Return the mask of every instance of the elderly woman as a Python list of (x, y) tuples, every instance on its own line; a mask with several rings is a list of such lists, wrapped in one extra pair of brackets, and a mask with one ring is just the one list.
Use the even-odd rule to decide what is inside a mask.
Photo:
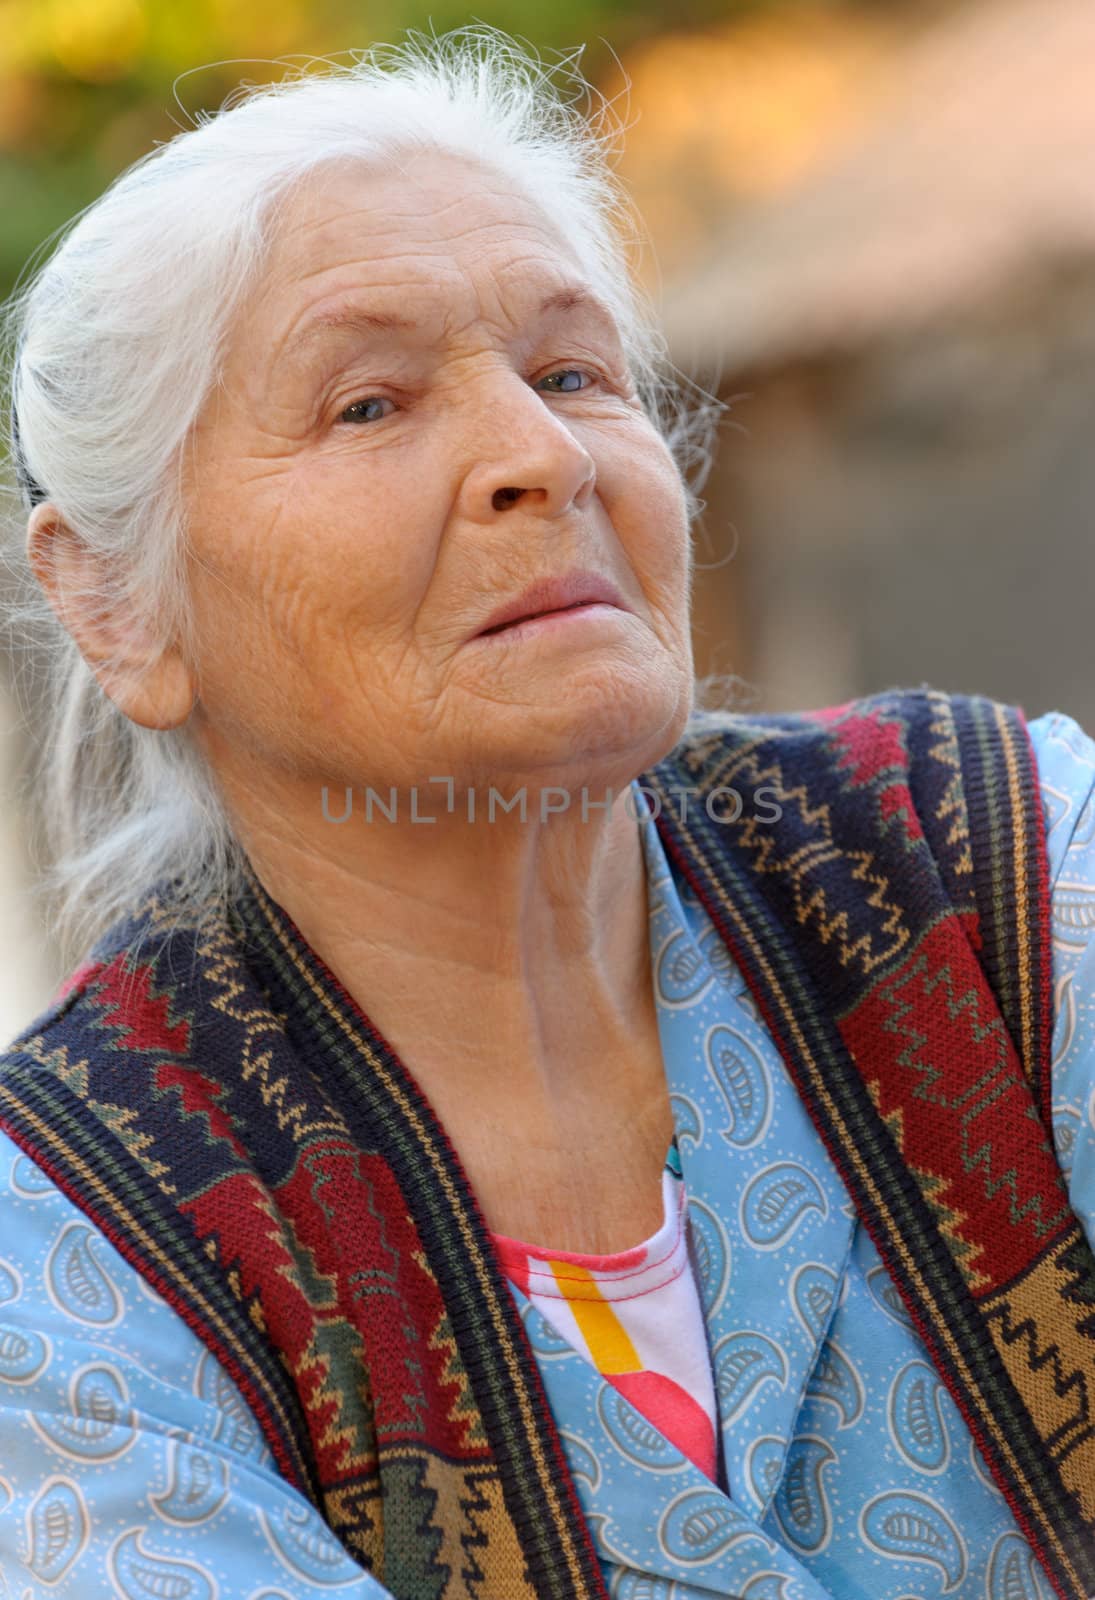
[(13, 447), (30, 513), (26, 552), (57, 632), (60, 676), (47, 762), (65, 925), (82, 958), (60, 994), (0, 1061), (1, 1568), (9, 1594), (275, 1600), (326, 1593), (425, 1600), (739, 1596), (751, 1600), (1084, 1597), (1095, 1591), (1095, 1049), (1090, 1021), (1095, 745), (1068, 719), (922, 690), (786, 718), (696, 711), (689, 639), (690, 531), (710, 414), (674, 389), (653, 318), (631, 282), (607, 134), (505, 35), (473, 28), (251, 93), (142, 160), (81, 217), (14, 306)]

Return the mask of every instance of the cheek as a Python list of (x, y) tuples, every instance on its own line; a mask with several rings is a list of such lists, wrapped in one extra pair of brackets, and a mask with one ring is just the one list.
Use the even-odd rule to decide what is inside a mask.
[(691, 560), (691, 545), (684, 488), (675, 465), (667, 451), (661, 449), (647, 458), (644, 471), (630, 474), (625, 501), (617, 520), (625, 545), (639, 576), (654, 586), (668, 605), (687, 593)]
[(409, 629), (430, 577), (434, 556), (428, 513), (390, 492), (382, 479), (371, 476), (366, 493), (353, 463), (335, 460), (306, 470), (296, 462), (270, 470), (206, 502), (202, 527), (192, 539), (195, 555), (192, 588), (200, 638), (230, 642), (235, 650), (256, 657), (271, 651), (314, 667), (320, 651), (337, 653), (352, 635), (359, 640), (373, 628), (378, 638)]
[(363, 464), (350, 453), (302, 463), (291, 475), (289, 491), (271, 538), (294, 582), (309, 590), (324, 608), (389, 625), (410, 618), (426, 588), (436, 561), (438, 534), (444, 522), (444, 510), (430, 504), (420, 483), (408, 483), (404, 470), (387, 470), (375, 458)]

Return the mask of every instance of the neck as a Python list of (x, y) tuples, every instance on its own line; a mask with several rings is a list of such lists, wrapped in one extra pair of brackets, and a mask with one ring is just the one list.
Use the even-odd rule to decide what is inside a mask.
[(609, 809), (540, 814), (539, 796), (529, 791), (527, 817), (479, 811), (471, 822), (460, 793), (448, 813), (445, 793), (419, 798), (415, 821), (403, 795), (391, 821), (376, 805), (368, 821), (364, 791), (352, 792), (348, 816), (343, 792), (329, 796), (329, 817), (347, 816), (341, 824), (321, 818), (312, 788), (306, 797), (284, 773), (250, 785), (221, 775), (242, 844), (261, 883), (407, 1065), (437, 1108), (484, 1107), (491, 1087), (504, 1092), (504, 1104), (561, 1127), (626, 1092), (623, 1079), (651, 1060), (658, 1027), (650, 966), (645, 871), (640, 830), (626, 789), (617, 792)]

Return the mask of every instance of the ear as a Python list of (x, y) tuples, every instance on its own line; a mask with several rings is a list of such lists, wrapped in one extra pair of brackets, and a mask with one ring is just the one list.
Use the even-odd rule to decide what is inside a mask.
[(129, 719), (145, 727), (166, 730), (185, 723), (197, 698), (197, 680), (177, 646), (164, 648), (138, 616), (126, 608), (102, 558), (96, 555), (52, 502), (46, 501), (35, 508), (28, 521), (27, 552), (29, 563), (58, 620), (74, 640), (107, 695)]

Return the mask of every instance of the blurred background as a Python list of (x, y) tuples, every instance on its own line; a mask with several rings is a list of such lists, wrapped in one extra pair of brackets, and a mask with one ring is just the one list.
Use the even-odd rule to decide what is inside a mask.
[[(133, 159), (216, 106), (238, 85), (281, 75), (278, 65), (396, 41), (408, 27), (440, 31), (476, 20), (507, 28), (547, 54), (586, 44), (581, 68), (629, 125), (619, 167), (643, 214), (651, 243), (637, 269), (657, 300), (677, 367), (729, 403), (696, 543), (695, 638), (697, 670), (736, 675), (743, 707), (774, 710), (823, 705), (895, 685), (930, 685), (1017, 700), (1031, 717), (1060, 708), (1095, 731), (1095, 688), (1088, 611), (1095, 561), (1095, 3), (1091, 0), (685, 0), (552, 0), (510, 0), (477, 8), (342, 0), (0, 0), (0, 292), (7, 294), (29, 257)], [(19, 782), (30, 740), (12, 692), (19, 649), (0, 656), (0, 1032), (5, 1040), (42, 1005), (60, 974), (34, 898), (29, 801)]]

